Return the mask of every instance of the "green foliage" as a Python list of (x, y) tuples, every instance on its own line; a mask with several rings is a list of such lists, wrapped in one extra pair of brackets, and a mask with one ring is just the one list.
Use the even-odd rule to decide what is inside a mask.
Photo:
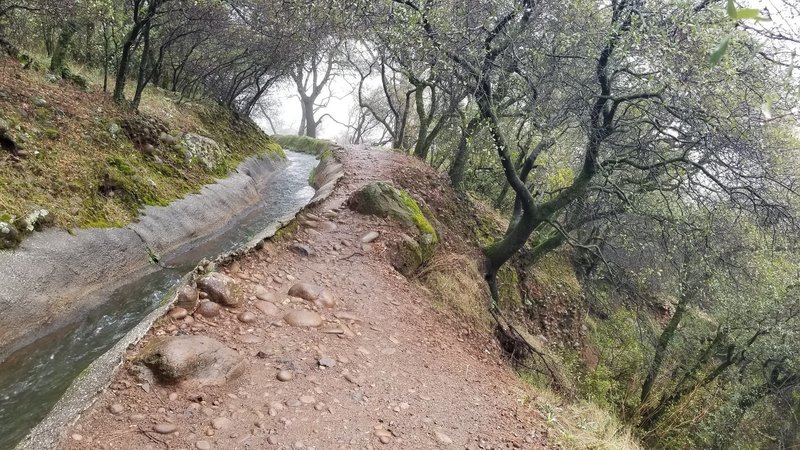
[(314, 155), (321, 159), (323, 158), (326, 152), (330, 152), (330, 145), (329, 141), (302, 136), (284, 135), (280, 135), (271, 137), (283, 147), (293, 151)]

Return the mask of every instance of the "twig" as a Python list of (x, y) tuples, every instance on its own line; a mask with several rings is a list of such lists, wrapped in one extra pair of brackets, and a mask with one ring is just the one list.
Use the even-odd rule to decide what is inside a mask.
[(140, 425), (137, 425), (139, 431), (152, 441), (163, 445), (168, 449), (169, 449), (169, 444), (166, 442), (152, 436)]

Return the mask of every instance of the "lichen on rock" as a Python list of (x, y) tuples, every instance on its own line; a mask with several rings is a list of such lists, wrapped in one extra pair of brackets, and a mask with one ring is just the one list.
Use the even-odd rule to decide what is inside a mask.
[(208, 171), (213, 171), (217, 166), (225, 157), (225, 152), (215, 140), (198, 134), (190, 133), (183, 133), (180, 138), (180, 145), (184, 152), (184, 158), (188, 164), (196, 160)]

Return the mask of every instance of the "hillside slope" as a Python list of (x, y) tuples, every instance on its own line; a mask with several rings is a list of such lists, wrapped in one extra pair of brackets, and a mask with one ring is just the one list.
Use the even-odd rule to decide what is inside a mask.
[(278, 158), (283, 156), (282, 150), (248, 118), (237, 117), (228, 111), (210, 104), (182, 101), (163, 90), (147, 89), (139, 114), (115, 104), (99, 85), (89, 83), (87, 91), (65, 80), (54, 80), (43, 72), (25, 68), (13, 58), (0, 55), (0, 168), (0, 221), (11, 223), (43, 208), (50, 213), (48, 222), (65, 228), (121, 226), (134, 220), (143, 205), (164, 205), (224, 176), (246, 157), (257, 154), (271, 154)]

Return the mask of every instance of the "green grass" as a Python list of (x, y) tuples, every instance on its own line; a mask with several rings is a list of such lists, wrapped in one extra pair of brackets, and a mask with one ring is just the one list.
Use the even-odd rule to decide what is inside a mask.
[(326, 159), (332, 155), (329, 141), (311, 138), (306, 136), (280, 135), (272, 136), (273, 139), (283, 147), (293, 151), (318, 156), (318, 159)]
[[(174, 149), (164, 145), (156, 147), (155, 156), (147, 155), (130, 140), (123, 130), (112, 135), (108, 130), (113, 124), (122, 125), (132, 114), (127, 108), (116, 105), (97, 83), (99, 78), (85, 69), (79, 71), (90, 80), (89, 93), (68, 82), (50, 83), (42, 71), (26, 70), (10, 61), (0, 61), (6, 68), (8, 76), (0, 78), (0, 90), (9, 94), (0, 100), (0, 117), (9, 123), (12, 135), (27, 153), (27, 157), (16, 160), (7, 152), (0, 152), (0, 165), (9, 169), (0, 171), (0, 216), (23, 217), (38, 208), (45, 208), (53, 214), (56, 226), (64, 228), (109, 227), (123, 226), (136, 219), (145, 205), (163, 206), (225, 176), (246, 158), (256, 155), (270, 155), (276, 158), (285, 158), (282, 148), (248, 119), (238, 117), (224, 108), (204, 102), (179, 103), (171, 93), (155, 88), (146, 88), (140, 110), (144, 115), (157, 118), (174, 136), (187, 131), (212, 138), (220, 145), (222, 155), (213, 170), (207, 170), (197, 161), (187, 163), (180, 148)], [(46, 106), (33, 107), (35, 98), (46, 99)]]

